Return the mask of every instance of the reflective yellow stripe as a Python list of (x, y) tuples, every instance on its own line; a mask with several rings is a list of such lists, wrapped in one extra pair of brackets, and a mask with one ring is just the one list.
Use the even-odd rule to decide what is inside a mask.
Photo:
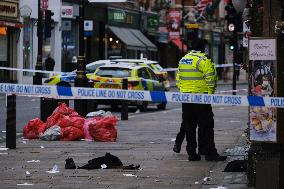
[(213, 81), (207, 81), (207, 84), (209, 84), (213, 85), (217, 82)]
[(185, 80), (203, 80), (203, 77), (190, 77), (180, 76), (180, 79)]
[(205, 56), (201, 56), (196, 54), (188, 54), (188, 56), (195, 56), (199, 58), (201, 58)]
[(180, 72), (201, 72), (197, 69), (193, 69), (195, 70), (191, 69), (179, 69)]
[(205, 77), (210, 76), (214, 76), (216, 74), (213, 72), (209, 73), (208, 72), (205, 76)]
[(196, 68), (199, 69), (200, 64), (203, 59), (207, 57), (203, 56), (201, 57), (200, 58), (197, 62), (196, 64)]

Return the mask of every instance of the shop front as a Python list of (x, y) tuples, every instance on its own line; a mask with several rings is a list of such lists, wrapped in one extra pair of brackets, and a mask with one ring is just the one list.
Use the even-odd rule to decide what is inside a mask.
[(108, 23), (106, 27), (106, 39), (105, 43), (106, 51), (105, 57), (106, 59), (115, 57), (139, 59), (141, 57), (148, 58), (148, 59), (152, 58), (151, 52), (157, 52), (157, 46), (151, 42), (140, 30), (140, 21), (141, 23), (140, 14), (138, 11), (133, 11), (121, 9), (110, 7), (108, 7)]
[(72, 58), (78, 56), (78, 47), (79, 42), (78, 38), (79, 32), (78, 33), (79, 28), (79, 24), (77, 20), (76, 21), (76, 16), (79, 16), (79, 5), (77, 4), (71, 4), (63, 2), (62, 5), (61, 10), (62, 30), (62, 49), (61, 51), (62, 55), (61, 57), (62, 61), (61, 70), (64, 71), (72, 71), (77, 68), (76, 67), (74, 60), (72, 64)]
[[(141, 13), (141, 29), (143, 32), (147, 37), (150, 40), (156, 44), (157, 44), (157, 40), (159, 35), (159, 20), (160, 18), (158, 14), (153, 12), (146, 12), (146, 11)], [(157, 49), (153, 49), (152, 51), (148, 51), (147, 58), (153, 60), (158, 60), (158, 56)]]
[[(222, 56), (223, 54), (223, 49), (221, 33), (217, 32), (212, 32), (212, 44), (211, 48), (212, 55), (211, 57), (213, 61), (216, 65), (220, 64), (224, 64), (224, 57)], [(217, 71), (218, 77), (221, 78), (222, 78), (222, 76), (223, 68), (218, 68)]]
[(205, 53), (208, 54), (211, 59), (212, 57), (212, 40), (211, 31), (204, 30), (203, 35), (203, 40), (204, 38), (207, 42), (205, 50)]
[[(12, 67), (16, 68), (17, 66), (17, 42), (20, 34), (20, 30), (23, 26), (19, 21), (19, 2), (17, 1), (2, 0), (1, 2), (0, 0), (0, 66), (3, 67)], [(17, 82), (17, 73), (15, 72), (10, 71), (0, 70), (0, 78), (1, 82)]]

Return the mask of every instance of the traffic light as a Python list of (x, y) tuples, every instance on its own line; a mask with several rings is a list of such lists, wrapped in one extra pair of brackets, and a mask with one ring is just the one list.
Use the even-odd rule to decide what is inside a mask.
[(229, 49), (233, 51), (235, 47), (233, 46), (235, 45), (230, 43), (229, 45)]
[(225, 18), (227, 21), (227, 30), (230, 32), (234, 32), (236, 31), (237, 23), (237, 13), (232, 3), (233, 2), (229, 2), (225, 7), (226, 12), (227, 10), (227, 16), (226, 14)]
[(54, 14), (52, 11), (47, 9), (46, 11), (45, 9), (45, 23), (44, 21), (45, 25), (44, 24), (45, 28), (45, 38), (50, 38), (51, 36), (51, 30), (53, 29), (52, 25), (54, 21), (53, 21), (52, 17)]
[(229, 40), (229, 49), (232, 51), (237, 50), (238, 41), (237, 40), (237, 36), (233, 35), (232, 35)]

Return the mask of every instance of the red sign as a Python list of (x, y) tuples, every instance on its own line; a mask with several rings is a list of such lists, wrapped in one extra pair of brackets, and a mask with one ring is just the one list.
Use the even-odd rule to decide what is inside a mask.
[(41, 0), (41, 8), (44, 10), (48, 9), (48, 1), (50, 0)]
[(180, 39), (180, 29), (181, 25), (182, 17), (181, 11), (177, 9), (170, 9), (168, 15), (167, 19), (167, 23), (169, 34), (169, 36), (170, 40), (175, 39)]
[(15, 23), (11, 22), (0, 21), (0, 26), (12, 27), (19, 28), (23, 27), (23, 24), (19, 23)]

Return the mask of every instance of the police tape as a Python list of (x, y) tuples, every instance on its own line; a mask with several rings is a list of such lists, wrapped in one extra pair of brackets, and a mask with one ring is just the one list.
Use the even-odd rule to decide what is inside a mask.
[(17, 68), (5, 67), (0, 67), (0, 70), (16, 71), (30, 72), (35, 73), (41, 73), (56, 74), (67, 74), (72, 72), (65, 72), (49, 71), (42, 70), (26, 69)]
[(5, 93), (9, 95), (13, 94), (18, 95), (25, 96), (44, 97), (48, 98), (65, 99), (115, 99), (119, 100), (142, 101), (163, 102), (186, 103), (210, 104), (214, 105), (235, 106), (262, 106), (284, 108), (284, 97), (272, 97), (250, 96), (233, 95), (211, 94), (201, 94), (185, 93), (175, 92), (153, 91), (130, 90), (116, 89), (91, 88), (73, 87), (52, 86), (40, 85), (11, 84), (9, 83), (0, 83), (0, 93)]
[(216, 91), (215, 94), (227, 93), (238, 92), (243, 92), (241, 91), (246, 92), (249, 90), (247, 89), (238, 89), (236, 90), (230, 90), (220, 91)]
[[(0, 67), (0, 70), (17, 71), (28, 72), (35, 73), (39, 73), (56, 74), (66, 74), (75, 73), (73, 72), (67, 72), (51, 71), (40, 70), (28, 69), (18, 68), (4, 67)], [(233, 67), (233, 64), (218, 64), (217, 63), (216, 68), (223, 67)], [(163, 71), (167, 71), (168, 72), (173, 71), (177, 71), (178, 68), (167, 68), (163, 69)], [(236, 66), (240, 66), (239, 64), (235, 64)]]
[[(217, 64), (215, 65), (216, 67), (217, 68), (232, 67), (234, 66), (234, 64)], [(179, 69), (177, 68), (164, 68), (163, 71), (167, 71), (168, 72), (172, 71), (176, 71)], [(235, 65), (235, 66), (240, 67), (242, 65), (238, 64), (235, 64)]]

